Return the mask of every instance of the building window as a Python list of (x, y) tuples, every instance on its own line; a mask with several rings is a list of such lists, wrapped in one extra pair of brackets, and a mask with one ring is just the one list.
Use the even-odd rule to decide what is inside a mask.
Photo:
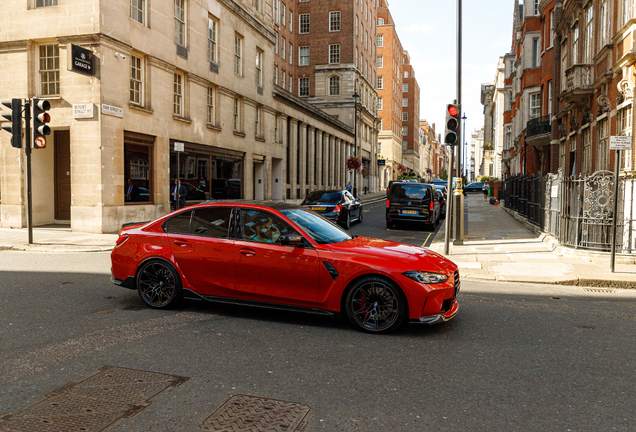
[(404, 71), (404, 78), (409, 78), (409, 73), (408, 71)]
[(154, 137), (126, 132), (124, 132), (124, 178), (125, 182), (124, 189), (124, 201), (128, 203), (134, 203), (138, 202), (149, 203), (153, 203), (152, 182), (152, 153), (154, 142)]
[(529, 118), (532, 119), (537, 118), (541, 116), (541, 94), (539, 93), (535, 93), (530, 95)]
[(609, 142), (608, 125), (608, 121), (607, 117), (604, 119), (598, 121), (597, 125), (598, 141), (598, 145), (596, 155), (596, 170), (605, 170), (609, 169)]
[(534, 4), (533, 13), (535, 15), (539, 15), (539, 8), (540, 0), (534, 0)]
[(39, 47), (39, 74), (41, 90), (40, 96), (56, 96), (60, 94), (60, 78), (59, 49), (59, 45), (43, 45)]
[(550, 13), (549, 17), (550, 21), (549, 32), (549, 47), (553, 47), (554, 37), (554, 10), (551, 10)]
[(280, 85), (284, 90), (286, 87), (286, 72), (283, 70), (281, 70), (281, 76), (280, 81), (281, 81)]
[(304, 47), (299, 47), (299, 65), (302, 66), (309, 66), (310, 62), (310, 47), (308, 46), (302, 46)]
[(539, 39), (537, 38), (533, 38), (532, 41), (532, 67), (535, 68), (539, 66)]
[(299, 79), (299, 96), (303, 97), (308, 96), (309, 96), (309, 77), (302, 77), (300, 78)]
[(404, 83), (403, 86), (403, 93), (408, 93), (408, 83)]
[(289, 86), (288, 91), (291, 93), (293, 93), (293, 77), (290, 73), (288, 83)]
[(599, 12), (599, 25), (600, 43), (600, 47), (607, 45), (609, 41), (609, 29), (608, 6), (608, 0), (602, 0), (600, 5)]
[(340, 63), (340, 45), (338, 44), (333, 44), (329, 45), (329, 63), (331, 64), (335, 64)]
[(289, 29), (290, 33), (293, 33), (293, 13), (290, 9), (289, 14)]
[(341, 27), (341, 12), (339, 11), (334, 11), (329, 13), (329, 31), (332, 32), (336, 32), (340, 31)]
[(130, 0), (130, 17), (134, 20), (140, 23), (144, 23), (144, 0)]
[(254, 7), (256, 11), (260, 12), (261, 10), (260, 8), (261, 4), (260, 0), (253, 0)]
[(243, 41), (241, 37), (235, 34), (234, 65), (234, 72), (238, 75), (242, 75), (242, 43)]
[(217, 53), (217, 36), (218, 22), (210, 17), (208, 20), (208, 60), (213, 63), (217, 63), (218, 54)]
[(174, 7), (175, 31), (175, 42), (181, 46), (185, 46), (186, 42), (186, 21), (185, 0), (175, 0)]
[(622, 0), (622, 4), (623, 20), (622, 25), (624, 25), (633, 17), (634, 9), (634, 0)]
[(288, 50), (288, 61), (290, 65), (293, 65), (293, 54), (294, 52), (292, 43), (289, 43)]
[(379, 111), (383, 110), (383, 99), (382, 97), (378, 97), (377, 102), (377, 110)]
[(286, 26), (286, 5), (283, 3), (281, 3), (281, 7), (280, 11), (281, 11), (280, 23), (284, 26)]
[(130, 94), (130, 102), (140, 105), (143, 105), (143, 58), (132, 55), (131, 57)]
[(403, 150), (407, 150), (408, 148), (408, 142), (407, 140), (403, 140), (402, 143), (402, 148)]
[(340, 95), (340, 77), (336, 76), (332, 76), (329, 80), (329, 95), (334, 96)]
[(404, 126), (402, 128), (402, 136), (407, 136), (408, 134), (408, 127)]
[(279, 0), (273, 0), (272, 3), (272, 13), (273, 19), (275, 23), (278, 23), (278, 19), (279, 19), (278, 15), (279, 11)]
[(409, 106), (408, 103), (408, 98), (403, 98), (402, 106), (404, 107), (408, 107)]
[(278, 54), (279, 52), (279, 35), (280, 34), (276, 33), (275, 43), (274, 50), (275, 54)]
[(377, 89), (383, 89), (383, 76), (378, 76), (377, 79)]
[(285, 61), (287, 60), (286, 51), (287, 42), (285, 37), (282, 37), (281, 40), (281, 56)]
[(263, 58), (263, 51), (259, 49), (257, 49), (255, 62), (256, 72), (256, 82), (257, 86), (261, 86), (262, 88), (263, 82), (262, 66)]
[(183, 90), (184, 78), (182, 74), (175, 72), (174, 75), (174, 80), (173, 103), (173, 114), (179, 116), (183, 117)]
[(377, 35), (377, 47), (383, 47), (383, 35), (381, 34), (379, 35)]
[(384, 19), (382, 18), (378, 18), (378, 25), (384, 25)]
[(403, 112), (402, 115), (402, 121), (408, 121), (408, 112)]
[(278, 68), (276, 65), (274, 68), (274, 84), (278, 85)]
[(593, 56), (593, 43), (594, 39), (593, 28), (592, 21), (593, 23), (593, 9), (591, 3), (585, 10), (585, 63), (591, 63)]
[(58, 0), (37, 0), (36, 7), (43, 7), (54, 6), (58, 5)]
[(216, 125), (215, 99), (215, 89), (212, 87), (208, 87), (207, 98), (207, 123), (211, 125)]
[(262, 106), (257, 106), (256, 109), (255, 131), (255, 136), (258, 137), (263, 137), (262, 128)]
[(382, 55), (378, 55), (376, 61), (377, 59), (377, 68), (379, 69), (383, 68), (383, 57)]
[[(624, 136), (632, 136), (632, 127), (631, 123), (632, 111), (632, 107), (631, 105), (618, 111), (617, 118), (617, 135)], [(619, 167), (622, 169), (631, 169), (631, 151), (620, 151), (620, 160)]]
[(299, 17), (299, 33), (302, 34), (309, 34), (310, 30), (310, 15), (311, 14), (308, 13), (304, 14), (300, 14)]
[(591, 140), (591, 127), (586, 127), (582, 132), (583, 153), (582, 155), (583, 161), (582, 163), (583, 171), (582, 173), (587, 175), (592, 174), (592, 167)]
[(359, 33), (359, 19), (357, 15), (356, 14), (355, 21), (355, 33), (357, 37)]
[(240, 132), (241, 130), (241, 108), (240, 101), (238, 97), (235, 97), (234, 100), (234, 131)]
[(572, 64), (578, 64), (579, 58), (578, 53), (579, 53), (578, 49), (579, 41), (579, 31), (578, 22), (574, 27), (572, 31), (572, 43), (571, 50), (572, 58), (571, 56), (572, 62)]

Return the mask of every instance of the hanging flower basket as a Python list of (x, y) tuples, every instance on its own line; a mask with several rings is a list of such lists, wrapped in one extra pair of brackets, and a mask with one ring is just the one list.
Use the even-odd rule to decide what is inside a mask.
[(400, 172), (406, 172), (408, 169), (406, 165), (402, 164), (398, 164), (398, 166), (397, 167)]
[(353, 171), (358, 171), (361, 167), (361, 160), (358, 158), (351, 156), (346, 161), (346, 165), (348, 170)]

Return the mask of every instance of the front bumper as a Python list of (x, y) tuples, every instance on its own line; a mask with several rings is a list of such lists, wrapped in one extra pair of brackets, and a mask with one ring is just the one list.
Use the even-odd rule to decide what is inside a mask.
[(450, 310), (443, 314), (438, 314), (429, 316), (421, 317), (418, 319), (410, 319), (408, 323), (415, 324), (426, 324), (431, 325), (449, 321), (455, 317), (458, 311), (458, 304), (456, 300), (455, 300)]

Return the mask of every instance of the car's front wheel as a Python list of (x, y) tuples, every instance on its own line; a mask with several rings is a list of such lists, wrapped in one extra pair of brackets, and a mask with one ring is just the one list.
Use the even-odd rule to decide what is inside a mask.
[(181, 281), (176, 271), (173, 266), (166, 262), (157, 260), (153, 260), (145, 263), (139, 269), (136, 279), (136, 284), (137, 290), (142, 300), (149, 306), (153, 308), (166, 308), (174, 305), (181, 299)]
[(350, 321), (361, 330), (372, 333), (387, 333), (396, 330), (408, 315), (407, 301), (403, 293), (397, 285), (386, 279), (376, 276), (368, 276), (358, 281), (348, 290), (345, 300), (346, 313)]

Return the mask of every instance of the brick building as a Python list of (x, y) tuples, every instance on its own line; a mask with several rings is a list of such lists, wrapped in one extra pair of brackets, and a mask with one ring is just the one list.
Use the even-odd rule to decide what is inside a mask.
[(410, 59), (408, 52), (404, 50), (403, 57), (403, 77), (401, 90), (403, 99), (401, 117), (402, 115), (402, 148), (404, 164), (418, 176), (424, 177), (426, 171), (422, 171), (421, 160), (420, 137), (419, 133), (420, 127), (420, 90)]

